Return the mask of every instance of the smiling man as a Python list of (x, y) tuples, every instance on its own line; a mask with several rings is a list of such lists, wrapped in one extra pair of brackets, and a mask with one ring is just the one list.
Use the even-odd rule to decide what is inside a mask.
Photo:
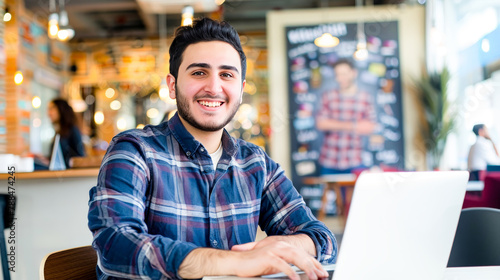
[[(337, 253), (336, 239), (326, 226), (315, 218), (279, 165), (257, 146), (231, 137), (224, 127), (233, 117), (242, 101), (243, 88), (245, 84), (246, 60), (237, 33), (228, 23), (202, 19), (194, 22), (193, 26), (179, 27), (170, 48), (170, 73), (167, 77), (171, 97), (177, 99), (178, 113), (168, 121), (156, 126), (147, 126), (143, 129), (126, 131), (114, 137), (102, 162), (97, 185), (90, 190), (89, 213), (89, 227), (94, 237), (93, 245), (99, 256), (97, 272), (100, 279), (118, 279), (122, 278), (147, 279), (199, 278), (211, 275), (255, 276), (272, 273), (283, 272), (293, 279), (299, 279), (289, 264), (293, 264), (304, 270), (311, 279), (329, 276), (320, 263), (333, 263)], [(254, 242), (259, 225), (269, 236), (258, 242)]]

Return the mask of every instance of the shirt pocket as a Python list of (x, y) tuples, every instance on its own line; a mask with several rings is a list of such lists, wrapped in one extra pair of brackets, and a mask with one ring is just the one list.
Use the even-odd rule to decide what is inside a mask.
[(260, 211), (260, 198), (259, 200), (247, 201), (249, 202), (231, 203), (229, 206), (231, 213), (231, 223), (232, 221), (231, 229), (228, 233), (228, 243), (230, 249), (233, 245), (242, 244), (255, 241), (259, 219)]

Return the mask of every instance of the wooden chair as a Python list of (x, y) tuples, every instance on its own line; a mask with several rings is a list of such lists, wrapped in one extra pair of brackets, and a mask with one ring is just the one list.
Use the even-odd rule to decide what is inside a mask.
[(55, 252), (48, 254), (42, 261), (40, 267), (40, 280), (92, 280), (97, 279), (96, 273), (97, 257), (96, 251), (90, 246), (83, 246)]

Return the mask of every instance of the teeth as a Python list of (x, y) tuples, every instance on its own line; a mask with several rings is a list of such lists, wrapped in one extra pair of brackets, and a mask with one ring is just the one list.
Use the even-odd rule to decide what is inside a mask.
[(222, 103), (223, 102), (212, 102), (204, 101), (200, 101), (199, 103), (204, 106), (211, 107), (220, 107)]

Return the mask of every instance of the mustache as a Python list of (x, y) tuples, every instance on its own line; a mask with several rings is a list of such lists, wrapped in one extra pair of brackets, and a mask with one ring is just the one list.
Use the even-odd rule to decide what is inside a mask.
[(227, 96), (217, 95), (204, 94), (194, 95), (194, 99), (199, 100), (197, 99), (202, 99), (218, 101), (222, 101), (227, 103)]

